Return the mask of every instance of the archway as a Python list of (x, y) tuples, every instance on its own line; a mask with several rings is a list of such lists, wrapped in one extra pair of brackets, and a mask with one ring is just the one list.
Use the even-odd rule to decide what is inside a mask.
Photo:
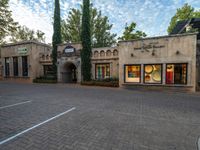
[(72, 63), (68, 62), (70, 63), (66, 63), (64, 66), (64, 71), (62, 75), (63, 82), (66, 83), (76, 83), (77, 81), (77, 70), (76, 66)]

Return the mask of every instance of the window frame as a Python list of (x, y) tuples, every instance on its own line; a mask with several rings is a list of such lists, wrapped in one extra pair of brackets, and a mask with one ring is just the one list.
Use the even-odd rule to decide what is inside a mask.
[[(28, 56), (22, 56), (22, 63), (21, 61), (22, 65), (22, 76), (24, 77), (28, 77), (29, 75), (29, 71), (28, 60)], [(26, 65), (23, 64), (23, 58), (26, 58)], [(25, 70), (27, 70), (27, 74), (25, 74)]]
[[(111, 63), (95, 63), (95, 78), (97, 80), (104, 80), (102, 79), (98, 79), (97, 76), (97, 67), (96, 66), (99, 65), (109, 65), (109, 70), (110, 68), (109, 73), (109, 78), (111, 78)], [(104, 79), (106, 79), (105, 77)]]
[[(18, 57), (13, 57), (13, 76), (17, 77), (18, 75), (19, 77), (19, 69), (18, 64), (19, 66), (19, 61)], [(16, 62), (16, 63), (15, 65), (14, 59), (18, 60)], [(16, 64), (16, 69), (15, 67)]]
[[(148, 84), (161, 85), (163, 84), (163, 64), (159, 63), (153, 64), (154, 63), (150, 64), (143, 64), (143, 82), (144, 84)], [(151, 83), (145, 82), (145, 66), (149, 66), (147, 65), (160, 65), (161, 67), (161, 82), (159, 83)]]
[[(5, 77), (9, 77), (10, 75), (10, 58), (9, 57), (5, 57)], [(8, 59), (8, 64), (7, 62)]]
[[(142, 73), (142, 65), (140, 64), (124, 64), (124, 83), (139, 83), (140, 84), (141, 83)], [(138, 82), (126, 82), (126, 66), (139, 66), (140, 68), (140, 81)]]
[[(165, 75), (165, 84), (168, 85), (187, 85), (188, 83), (188, 63), (166, 63), (166, 67), (165, 70), (166, 68)], [(167, 78), (167, 65), (186, 65), (186, 83), (185, 84), (181, 84), (169, 83), (166, 82), (167, 80), (166, 76)]]

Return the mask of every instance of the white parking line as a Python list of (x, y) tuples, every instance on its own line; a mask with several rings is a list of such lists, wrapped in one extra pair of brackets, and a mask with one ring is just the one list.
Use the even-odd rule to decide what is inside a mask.
[(14, 104), (1, 107), (0, 108), (1, 109), (2, 109), (10, 107), (19, 105), (31, 102), (32, 101), (27, 101), (23, 102)]
[(198, 148), (198, 150), (200, 150), (200, 138), (199, 136), (197, 144)]
[(36, 125), (21, 132), (11, 137), (9, 137), (9, 138), (4, 140), (0, 142), (0, 146), (1, 145), (5, 143), (10, 141), (11, 140), (12, 140), (17, 137), (29, 131), (42, 125), (50, 121), (59, 117), (72, 111), (76, 109), (75, 107), (72, 108), (66, 111), (55, 116), (51, 118)]

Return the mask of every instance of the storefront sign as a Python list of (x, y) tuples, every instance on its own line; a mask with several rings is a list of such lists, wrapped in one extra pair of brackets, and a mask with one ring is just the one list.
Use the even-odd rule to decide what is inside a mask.
[(166, 46), (162, 45), (156, 45), (160, 43), (151, 43), (147, 45), (144, 44), (140, 47), (134, 48), (134, 50), (147, 50), (148, 52), (148, 49), (154, 49), (152, 50), (157, 49), (163, 48)]
[(25, 48), (18, 48), (18, 54), (22, 55), (26, 55), (28, 51), (28, 49), (24, 47)]

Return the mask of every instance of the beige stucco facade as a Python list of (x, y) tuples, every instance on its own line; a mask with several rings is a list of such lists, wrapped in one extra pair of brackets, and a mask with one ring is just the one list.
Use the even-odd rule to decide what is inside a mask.
[[(109, 78), (119, 79), (120, 87), (139, 87), (152, 88), (193, 91), (200, 90), (200, 41), (197, 40), (196, 33), (191, 33), (187, 34), (183, 34), (177, 35), (156, 37), (125, 41), (120, 41), (116, 47), (112, 47), (92, 48), (91, 61), (92, 66), (91, 71), (93, 80), (103, 80)], [(7, 44), (1, 47), (0, 58), (0, 80), (20, 80), (32, 82), (32, 80), (45, 74), (44, 67), (52, 66), (51, 51), (51, 47), (45, 44), (33, 41), (27, 41), (11, 44)], [(58, 45), (57, 72), (58, 82), (65, 83), (72, 83), (76, 82), (80, 83), (82, 81), (81, 70), (81, 53), (82, 45), (79, 43), (67, 43)], [(23, 75), (23, 57), (27, 57), (27, 63), (28, 75)], [(14, 67), (14, 58), (18, 62), (17, 66), (18, 70), (17, 77)], [(153, 70), (152, 72), (146, 72), (149, 68)], [(10, 69), (6, 73), (6, 68)]]
[[(50, 65), (52, 64), (51, 55), (51, 48), (49, 45), (41, 43), (34, 41), (23, 41), (25, 42), (20, 42), (16, 43), (3, 45), (1, 48), (1, 53), (2, 73), (2, 78), (5, 80), (18, 80), (30, 82), (37, 77), (39, 77), (44, 75), (44, 65)], [(26, 60), (27, 58), (26, 70), (27, 68), (27, 73), (23, 73), (24, 67), (21, 60), (25, 58)], [(17, 62), (17, 71), (18, 72), (14, 73), (14, 66), (13, 59), (16, 58)], [(7, 67), (6, 64), (6, 60), (7, 62)]]
[[(123, 41), (119, 42), (119, 82), (121, 87), (132, 86), (159, 87), (157, 88), (166, 87), (182, 89), (186, 89), (191, 91), (195, 91), (198, 87), (198, 82), (199, 78), (197, 74), (198, 69), (197, 62), (197, 39), (196, 34), (182, 34), (180, 35), (166, 36), (149, 38), (127, 41)], [(187, 64), (187, 78), (186, 84), (166, 84), (166, 67), (170, 64)], [(153, 65), (155, 64), (160, 64), (161, 68), (161, 79), (162, 81), (158, 84), (145, 83), (144, 79), (145, 80), (149, 80), (149, 76), (146, 77), (145, 70), (144, 69), (145, 65)], [(140, 82), (136, 83), (126, 82), (125, 67), (127, 65), (131, 65), (137, 64), (141, 67), (141, 71)]]
[[(66, 43), (68, 44), (64, 44), (58, 45), (58, 82), (62, 82), (66, 83), (75, 81), (76, 82), (80, 83), (82, 78), (81, 75), (81, 59), (80, 55), (82, 47), (83, 46), (79, 43)], [(92, 75), (92, 79), (96, 80), (100, 79), (111, 78), (118, 78), (118, 60), (119, 58), (118, 53), (119, 53), (116, 47), (104, 47), (102, 48), (93, 48), (92, 51), (91, 63), (92, 65), (91, 71)], [(96, 69), (98, 68), (99, 70)], [(104, 74), (105, 71), (105, 76)]]

